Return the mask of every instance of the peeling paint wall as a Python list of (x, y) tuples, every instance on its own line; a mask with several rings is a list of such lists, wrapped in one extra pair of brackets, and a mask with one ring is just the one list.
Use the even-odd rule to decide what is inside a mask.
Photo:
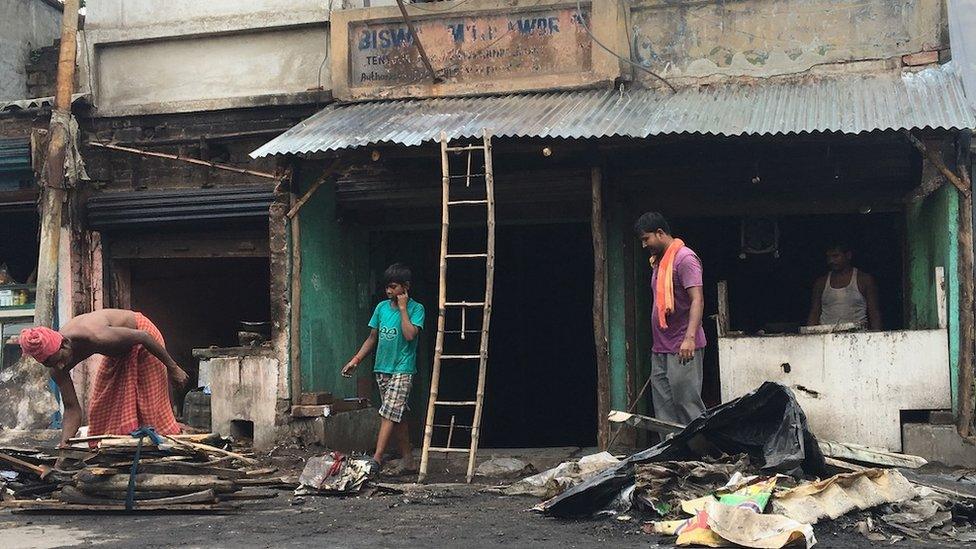
[(636, 60), (667, 77), (704, 77), (716, 75), (766, 77), (803, 72), (819, 65), (874, 59), (886, 59), (917, 52), (948, 48), (944, 1), (940, 0), (745, 0), (676, 2), (672, 0), (638, 0), (633, 3), (628, 33)]
[(156, 2), (151, 0), (90, 0), (87, 5), (88, 14), (79, 52), (80, 80), (83, 91), (92, 91), (99, 114), (109, 116), (199, 111), (227, 108), (311, 102), (318, 99), (310, 91), (331, 88), (327, 63), (329, 6), (320, 0), (267, 0), (260, 2), (238, 2), (229, 0)]
[[(357, 396), (356, 378), (341, 378), (340, 369), (358, 349), (367, 334), (366, 326), (371, 311), (367, 293), (369, 244), (365, 230), (338, 218), (334, 185), (330, 182), (320, 188), (300, 211), (301, 283), (300, 365), (303, 392), (329, 391), (337, 396), (348, 397)], [(299, 195), (304, 194), (320, 172), (310, 168), (299, 175), (301, 186)]]
[(620, 0), (605, 0), (579, 3), (566, 0), (456, 0), (425, 8), (415, 5), (408, 8), (419, 41), (424, 47), (437, 78), (433, 81), (422, 63), (411, 32), (404, 23), (397, 7), (374, 7), (334, 12), (331, 24), (331, 65), (335, 97), (342, 99), (389, 98), (399, 97), (465, 95), (608, 85), (620, 74), (620, 61), (605, 50), (593, 45), (598, 41), (620, 49), (622, 15)]
[(27, 67), (31, 50), (49, 46), (57, 39), (60, 33), (60, 12), (46, 3), (36, 0), (3, 0), (0, 4), (0, 100), (15, 100), (28, 98), (28, 80)]
[(49, 386), (51, 378), (46, 369), (31, 359), (21, 359), (11, 367), (0, 371), (0, 429), (10, 428), (17, 429), (44, 429), (50, 427), (55, 413), (59, 411), (60, 406)]
[(902, 452), (900, 410), (941, 409), (948, 407), (950, 401), (947, 365), (949, 361), (945, 329), (814, 335), (790, 335), (779, 337), (725, 337), (718, 340), (721, 365), (722, 402), (727, 402), (753, 390), (767, 380), (790, 386), (806, 414), (813, 434), (822, 439), (848, 442)]
[(908, 270), (907, 275), (908, 303), (907, 316), (908, 326), (913, 329), (931, 329), (938, 325), (934, 268), (940, 266), (944, 267), (948, 316), (948, 359), (953, 410), (958, 410), (958, 389), (960, 330), (959, 326), (958, 225), (959, 198), (955, 187), (944, 186), (921, 202), (910, 205), (906, 210), (908, 231), (907, 250)]
[(210, 371), (212, 430), (225, 435), (233, 434), (233, 421), (253, 421), (253, 444), (256, 449), (269, 449), (275, 439), (276, 409), (278, 394), (279, 365), (276, 358), (269, 356), (239, 356), (237, 357), (219, 357), (208, 360)]

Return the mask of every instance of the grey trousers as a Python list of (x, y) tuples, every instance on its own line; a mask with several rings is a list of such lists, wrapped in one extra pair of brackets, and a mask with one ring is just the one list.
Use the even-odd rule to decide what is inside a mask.
[(706, 410), (701, 397), (703, 370), (703, 350), (699, 349), (695, 354), (693, 360), (682, 365), (677, 354), (652, 353), (651, 362), (651, 384), (653, 405), (656, 418), (663, 420), (686, 425)]

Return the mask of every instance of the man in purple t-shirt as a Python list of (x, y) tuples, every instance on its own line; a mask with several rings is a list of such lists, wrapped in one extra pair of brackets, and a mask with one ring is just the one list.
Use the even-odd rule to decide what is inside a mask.
[(673, 285), (673, 308), (665, 313), (665, 322), (661, 322), (661, 311), (665, 309), (664, 303), (654, 303), (651, 316), (653, 343), (651, 363), (651, 385), (654, 410), (657, 418), (686, 425), (706, 410), (701, 395), (703, 363), (703, 349), (706, 344), (702, 323), (704, 305), (701, 261), (695, 253), (672, 235), (668, 221), (658, 212), (647, 212), (636, 221), (635, 228), (643, 246), (652, 256), (653, 271), (650, 291), (657, 301), (658, 276), (667, 251), (673, 247), (672, 275)]

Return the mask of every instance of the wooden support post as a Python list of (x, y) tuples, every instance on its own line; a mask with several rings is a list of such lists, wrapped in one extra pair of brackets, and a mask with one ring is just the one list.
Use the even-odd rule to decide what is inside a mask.
[(60, 246), (63, 204), (66, 200), (67, 192), (64, 186), (65, 170), (64, 166), (69, 137), (67, 124), (71, 114), (71, 98), (74, 86), (79, 0), (64, 0), (54, 112), (51, 117), (50, 136), (42, 180), (40, 222), (40, 240), (36, 294), (35, 323), (46, 326), (53, 326), (57, 304), (58, 257)]
[(131, 309), (131, 275), (130, 262), (125, 260), (109, 260), (110, 280), (110, 288), (111, 294), (109, 302), (113, 308), (127, 309)]
[(606, 314), (606, 245), (607, 241), (603, 202), (602, 169), (594, 166), (591, 170), (591, 186), (592, 202), (591, 229), (594, 258), (593, 305), (592, 311), (597, 364), (598, 444), (601, 450), (607, 450), (610, 440), (608, 415), (610, 411), (610, 396), (609, 347), (607, 337)]
[[(958, 393), (959, 411), (957, 430), (961, 436), (968, 437), (973, 434), (974, 404), (974, 367), (976, 367), (976, 307), (974, 303), (974, 242), (973, 198), (971, 193), (961, 193), (958, 225), (960, 303), (959, 307), (960, 327), (960, 337)], [(967, 166), (968, 160), (968, 139), (961, 139), (965, 145), (957, 149), (957, 168), (961, 175), (960, 180), (966, 189), (971, 189), (971, 181)]]
[(722, 280), (718, 282), (717, 291), (718, 308), (717, 321), (717, 333), (718, 337), (724, 337), (729, 333), (730, 329), (728, 302), (728, 296), (727, 281)]
[[(300, 219), (294, 218), (287, 218), (290, 232), (290, 247), (291, 259), (290, 282), (290, 326), (289, 330), (290, 368), (290, 394), (292, 403), (298, 402), (301, 396), (302, 391), (300, 323), (301, 317), (301, 246)], [(295, 206), (295, 194), (291, 193), (292, 210)]]

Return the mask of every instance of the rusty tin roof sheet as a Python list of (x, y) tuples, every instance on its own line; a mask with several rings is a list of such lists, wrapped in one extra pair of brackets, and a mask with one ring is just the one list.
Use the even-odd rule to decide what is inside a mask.
[(410, 146), (437, 140), (443, 130), (451, 138), (480, 136), (485, 128), (498, 137), (584, 138), (618, 136), (639, 138), (668, 134), (693, 134), (727, 136), (836, 132), (851, 134), (880, 130), (928, 128), (939, 129), (976, 128), (976, 117), (966, 102), (961, 82), (950, 64), (917, 71), (807, 77), (791, 81), (712, 85), (682, 89), (675, 94), (652, 90), (592, 90), (531, 93), (496, 96), (379, 101), (331, 105), (253, 152), (252, 157), (286, 154), (303, 154), (352, 148), (378, 143), (392, 143)]

